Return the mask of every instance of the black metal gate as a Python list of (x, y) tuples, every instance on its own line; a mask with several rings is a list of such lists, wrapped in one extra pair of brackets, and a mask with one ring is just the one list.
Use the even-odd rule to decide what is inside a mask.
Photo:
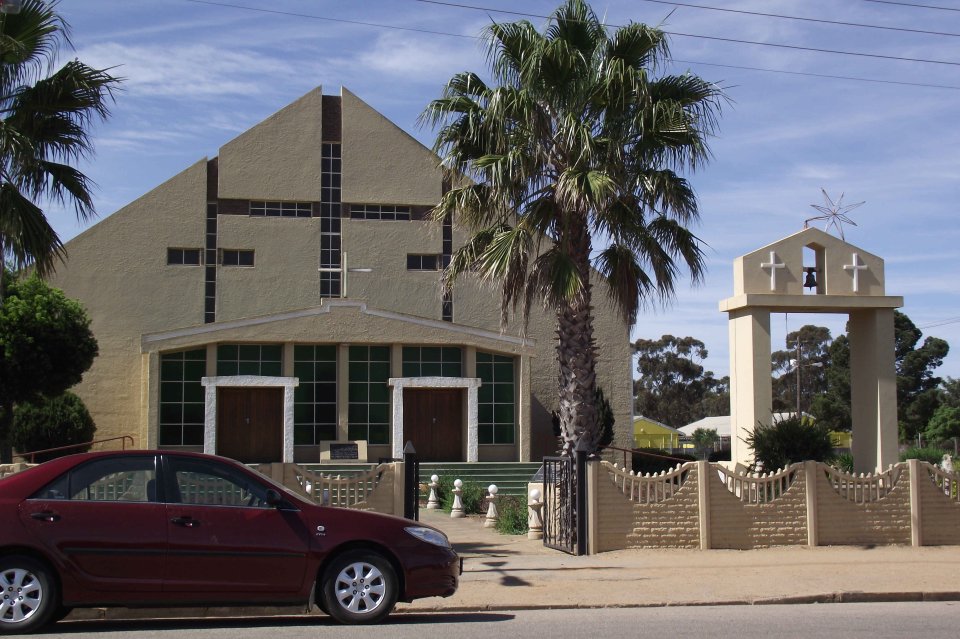
[(420, 463), (415, 450), (411, 442), (407, 442), (404, 451), (403, 459), (404, 463), (404, 511), (403, 515), (405, 518), (417, 521), (419, 520), (419, 485)]
[(543, 462), (544, 501), (543, 514), (543, 535), (544, 545), (571, 554), (577, 554), (576, 495), (572, 460), (568, 457), (544, 457)]

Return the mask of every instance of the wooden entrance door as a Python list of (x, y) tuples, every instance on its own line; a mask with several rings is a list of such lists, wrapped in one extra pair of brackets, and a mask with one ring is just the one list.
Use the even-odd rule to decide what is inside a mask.
[(217, 388), (217, 436), (216, 453), (246, 463), (282, 462), (283, 426), (283, 388)]
[(415, 447), (419, 460), (428, 462), (441, 461), (463, 461), (463, 434), (462, 389), (414, 389), (406, 388), (403, 397), (404, 442), (411, 441)]

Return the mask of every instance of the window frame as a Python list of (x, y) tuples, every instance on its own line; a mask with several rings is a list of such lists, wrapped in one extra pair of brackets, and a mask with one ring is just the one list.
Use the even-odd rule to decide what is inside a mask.
[[(221, 248), (219, 251), (219, 257), (218, 262), (221, 267), (254, 268), (256, 265), (254, 249), (233, 249)], [(249, 255), (249, 264), (243, 263), (243, 258)], [(227, 261), (227, 255), (230, 255), (230, 262)], [(236, 263), (233, 262), (233, 256), (236, 256)]]
[[(167, 247), (167, 266), (195, 266), (197, 267), (204, 266), (203, 253), (203, 249), (194, 247)], [(196, 261), (187, 261), (187, 252), (196, 254)], [(179, 261), (172, 259), (179, 255)]]

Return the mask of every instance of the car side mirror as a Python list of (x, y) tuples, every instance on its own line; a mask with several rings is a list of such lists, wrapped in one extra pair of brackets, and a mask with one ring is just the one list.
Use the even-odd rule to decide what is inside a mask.
[(282, 505), (283, 501), (282, 497), (276, 490), (272, 489), (267, 489), (265, 496), (265, 500), (266, 504), (272, 507), (278, 507)]

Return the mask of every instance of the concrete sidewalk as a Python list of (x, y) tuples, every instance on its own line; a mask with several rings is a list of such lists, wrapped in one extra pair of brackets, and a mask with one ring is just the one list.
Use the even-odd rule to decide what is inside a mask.
[(618, 551), (580, 557), (545, 548), (540, 541), (529, 540), (524, 536), (505, 536), (482, 526), (482, 518), (451, 519), (445, 512), (421, 510), (421, 521), (445, 531), (464, 559), (464, 572), (458, 592), (453, 597), (427, 599), (397, 606), (399, 611), (515, 610), (537, 608), (576, 608), (881, 601), (960, 600), (960, 547), (784, 547), (744, 551), (659, 549)]

